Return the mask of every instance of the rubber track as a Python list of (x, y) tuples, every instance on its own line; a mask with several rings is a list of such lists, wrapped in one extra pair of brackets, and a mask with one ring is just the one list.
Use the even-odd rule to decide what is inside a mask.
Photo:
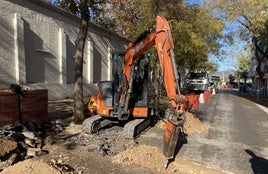
[[(136, 137), (134, 136), (137, 135), (150, 125), (150, 119), (136, 119), (131, 121), (126, 124), (125, 124), (123, 132), (125, 138), (131, 139)], [(138, 126), (144, 126), (149, 120), (149, 124), (144, 127), (144, 128)], [(140, 129), (138, 128), (142, 128), (143, 129)], [(143, 122), (144, 124), (144, 125), (142, 124)]]
[(92, 130), (92, 126), (94, 122), (101, 120), (103, 117), (99, 115), (96, 115), (88, 118), (87, 117), (87, 121), (85, 126), (90, 127), (91, 133), (90, 131), (91, 134), (95, 132)]

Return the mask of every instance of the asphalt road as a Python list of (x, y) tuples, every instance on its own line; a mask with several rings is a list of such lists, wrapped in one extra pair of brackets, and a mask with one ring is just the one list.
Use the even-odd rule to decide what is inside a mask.
[(187, 144), (183, 145), (176, 157), (195, 162), (202, 165), (221, 170), (227, 173), (244, 174), (261, 174), (268, 173), (268, 117), (267, 108), (259, 106), (252, 101), (242, 98), (237, 95), (238, 91), (230, 89), (221, 89), (218, 93), (210, 98), (208, 102), (201, 104), (195, 114), (202, 120), (211, 124), (211, 129), (206, 133), (195, 135), (187, 136)]

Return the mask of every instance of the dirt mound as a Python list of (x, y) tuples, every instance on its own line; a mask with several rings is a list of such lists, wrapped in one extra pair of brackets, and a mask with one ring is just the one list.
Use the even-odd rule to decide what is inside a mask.
[(216, 174), (220, 174), (224, 172), (208, 168), (199, 164), (186, 161), (185, 161), (181, 159), (176, 159), (171, 163), (167, 169), (164, 169), (165, 159), (163, 155), (158, 148), (150, 146), (144, 145), (140, 145), (129, 150), (122, 152), (116, 156), (112, 157), (112, 162), (115, 163), (123, 164), (127, 166), (132, 165), (132, 164), (140, 166), (142, 168), (147, 168), (155, 172), (155, 173), (168, 174), (182, 174), (197, 173)]
[(10, 152), (17, 148), (17, 143), (13, 141), (7, 140), (0, 138), (0, 148), (1, 146), (0, 151), (0, 157), (2, 157), (9, 153)]
[(163, 156), (159, 151), (157, 147), (155, 147), (144, 145), (140, 145), (140, 146), (132, 148), (132, 149), (122, 152), (112, 158), (112, 161), (115, 163), (132, 164), (136, 164), (142, 167), (143, 168), (148, 168), (158, 172), (164, 172), (163, 169), (163, 165), (162, 166), (158, 164), (165, 164), (164, 163), (165, 160)]
[(210, 128), (210, 125), (202, 122), (193, 114), (189, 112), (187, 112), (186, 115), (186, 121), (184, 125), (184, 129), (187, 134), (200, 133), (206, 131)]
[[(205, 123), (201, 122), (198, 117), (197, 117), (193, 114), (189, 112), (186, 112), (186, 121), (183, 127), (183, 131), (187, 134), (190, 135), (188, 134), (200, 133), (206, 131), (210, 128), (210, 125)], [(165, 129), (165, 123), (162, 121), (161, 121), (156, 125), (160, 128)]]
[(9, 167), (5, 169), (1, 172), (0, 173), (3, 174), (51, 174), (49, 173), (58, 174), (62, 174), (58, 170), (53, 168), (53, 167), (48, 164), (44, 162), (34, 160), (30, 159), (14, 164), (14, 165)]

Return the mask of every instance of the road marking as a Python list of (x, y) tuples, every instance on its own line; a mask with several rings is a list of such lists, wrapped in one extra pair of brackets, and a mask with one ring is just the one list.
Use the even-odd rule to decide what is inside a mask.
[(256, 107), (257, 106), (268, 114), (268, 108), (259, 104), (256, 104), (255, 102)]

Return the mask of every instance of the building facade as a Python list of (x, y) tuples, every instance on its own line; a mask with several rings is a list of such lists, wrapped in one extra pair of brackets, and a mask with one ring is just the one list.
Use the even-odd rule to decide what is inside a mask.
[[(11, 83), (16, 83), (20, 85), (35, 89), (48, 89), (49, 100), (68, 98), (73, 98), (74, 71), (75, 61), (73, 57), (75, 52), (75, 42), (78, 33), (80, 22), (80, 18), (48, 3), (41, 0), (2, 0), (0, 3), (0, 21), (1, 25), (0, 30), (0, 88), (8, 88)], [(101, 80), (111, 80), (111, 73), (112, 55), (114, 51), (125, 51), (128, 41), (112, 32), (96, 25), (89, 23), (88, 33), (84, 53), (83, 79), (84, 83), (84, 96), (95, 94), (96, 87), (95, 84)]]

